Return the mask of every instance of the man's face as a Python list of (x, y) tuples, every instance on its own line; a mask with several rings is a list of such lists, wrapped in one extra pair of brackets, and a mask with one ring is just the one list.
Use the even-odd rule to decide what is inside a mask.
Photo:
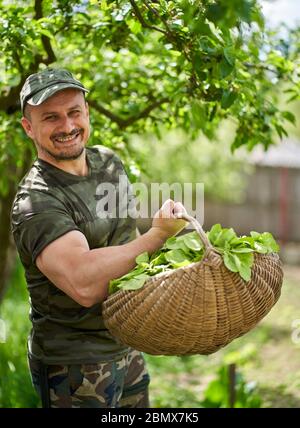
[(26, 105), (26, 117), (22, 117), (22, 125), (26, 133), (35, 143), (40, 157), (46, 159), (50, 157), (56, 161), (77, 159), (81, 155), (88, 140), (90, 132), (89, 115), (88, 107), (83, 95), (82, 91), (70, 88), (58, 92), (40, 105), (36, 106)]

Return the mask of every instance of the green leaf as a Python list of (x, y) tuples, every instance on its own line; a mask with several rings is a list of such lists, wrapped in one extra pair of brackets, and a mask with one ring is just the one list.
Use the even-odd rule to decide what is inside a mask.
[(208, 233), (208, 238), (210, 242), (214, 245), (215, 242), (220, 233), (221, 233), (222, 229), (221, 225), (219, 224), (214, 224), (211, 229)]
[(180, 249), (175, 249), (177, 250), (171, 250), (164, 254), (167, 261), (173, 264), (176, 264), (184, 262), (187, 260), (187, 256), (186, 256), (185, 252)]
[(192, 261), (186, 260), (183, 261), (178, 263), (175, 263), (172, 265), (174, 269), (189, 265), (193, 262)]
[(229, 75), (230, 74), (231, 74), (234, 68), (234, 66), (229, 63), (225, 57), (220, 63), (219, 66), (219, 76), (222, 80), (223, 79)]
[(179, 237), (172, 237), (167, 240), (164, 246), (166, 248), (175, 250), (180, 249), (188, 254), (189, 250), (184, 241), (184, 237), (182, 236)]
[(149, 256), (147, 252), (144, 252), (142, 253), (138, 256), (137, 256), (135, 260), (138, 265), (144, 263), (149, 263)]
[(149, 277), (149, 276), (145, 274), (141, 274), (134, 278), (127, 281), (123, 284), (120, 284), (118, 287), (123, 290), (136, 290), (142, 288)]
[(214, 243), (214, 245), (221, 248), (225, 246), (225, 242), (229, 242), (233, 239), (237, 237), (235, 232), (232, 228), (228, 229), (229, 228), (224, 228), (218, 236)]
[(232, 241), (232, 244), (234, 248), (242, 248), (240, 247), (246, 248), (250, 248), (254, 249), (254, 242), (255, 242), (254, 238), (250, 237), (251, 236), (245, 237), (246, 236), (238, 238), (236, 241)]
[(204, 128), (207, 118), (206, 109), (202, 102), (197, 101), (193, 101), (191, 104), (191, 110), (192, 116), (195, 126), (200, 128), (200, 129)]
[(253, 254), (235, 254), (227, 253), (227, 251), (224, 255), (224, 263), (227, 268), (231, 271), (234, 272), (239, 273), (242, 278), (246, 281), (248, 281), (251, 277), (251, 269), (253, 262), (254, 259)]
[(231, 252), (236, 253), (252, 253), (254, 250), (251, 248), (246, 247), (242, 247), (240, 248), (233, 248), (232, 247)]
[(280, 138), (284, 137), (283, 136), (283, 135), (288, 136), (288, 134), (284, 127), (283, 127), (280, 125), (276, 123), (274, 125), (277, 132)]
[(288, 111), (283, 111), (282, 114), (283, 117), (290, 122), (295, 125), (296, 125), (296, 118), (294, 114), (292, 112)]
[(235, 63), (234, 50), (232, 47), (227, 47), (223, 49), (224, 55), (229, 65), (234, 66)]
[(220, 403), (224, 400), (224, 395), (226, 396), (227, 392), (226, 387), (223, 383), (218, 380), (212, 380), (208, 385), (206, 388), (204, 397), (205, 397), (204, 403), (208, 403), (205, 405), (208, 407), (219, 407)]
[(166, 257), (165, 259), (165, 255), (166, 254), (162, 253), (160, 254), (152, 259), (152, 257), (150, 262), (151, 266), (157, 267), (155, 266), (166, 264), (167, 262)]
[(233, 272), (238, 272), (239, 270), (239, 268), (236, 263), (236, 259), (231, 253), (225, 252), (224, 255), (224, 263), (227, 268), (228, 269)]
[(177, 239), (175, 236), (171, 236), (173, 237), (168, 238), (164, 245), (164, 247), (168, 248), (169, 249), (177, 249), (179, 248), (178, 244)]
[(243, 279), (248, 282), (251, 278), (251, 268), (246, 264), (241, 264), (239, 271), (240, 274)]
[(254, 254), (252, 253), (242, 254), (244, 253), (238, 253), (240, 254), (236, 254), (236, 255), (239, 259), (242, 265), (246, 265), (250, 268), (252, 267), (254, 260)]
[(183, 235), (184, 239), (184, 244), (190, 249), (194, 251), (200, 251), (203, 247), (203, 245), (197, 232), (192, 232), (185, 235)]
[(118, 286), (121, 282), (120, 279), (116, 279), (118, 280), (112, 280), (109, 282), (108, 293), (109, 295), (115, 293), (117, 290), (118, 292)]
[(216, 27), (213, 23), (214, 22), (206, 21), (208, 25), (212, 35), (214, 36), (214, 39), (221, 43), (221, 46), (224, 42), (224, 41), (222, 37), (220, 29)]
[(204, 252), (203, 250), (197, 254), (192, 260), (192, 263), (195, 263), (201, 261), (203, 257)]
[(235, 263), (235, 264), (238, 269), (239, 272), (241, 265), (240, 255), (234, 254), (231, 253), (232, 257), (233, 256)]
[(140, 33), (142, 29), (142, 26), (140, 22), (136, 20), (130, 19), (129, 18), (126, 22), (130, 30), (135, 34)]
[(261, 243), (256, 241), (254, 244), (254, 247), (255, 251), (259, 253), (264, 254), (268, 253), (268, 248), (264, 245)]
[(125, 280), (130, 279), (144, 272), (145, 271), (145, 267), (143, 262), (142, 264), (141, 264), (137, 266), (132, 270), (128, 272), (128, 273), (121, 277), (122, 280)]
[(261, 242), (268, 248), (268, 252), (278, 252), (280, 248), (278, 244), (276, 242), (274, 238), (271, 233), (267, 232), (264, 232), (261, 236)]
[(227, 109), (233, 104), (237, 97), (237, 93), (231, 90), (224, 90), (223, 93), (221, 100), (221, 106), (223, 109)]

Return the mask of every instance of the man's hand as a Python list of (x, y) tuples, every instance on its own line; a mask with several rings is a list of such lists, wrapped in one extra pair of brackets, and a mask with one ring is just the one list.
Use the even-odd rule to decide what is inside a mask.
[(104, 300), (107, 296), (108, 284), (110, 280), (124, 275), (136, 266), (135, 260), (138, 255), (144, 252), (152, 253), (160, 248), (167, 238), (177, 234), (187, 225), (186, 221), (175, 218), (175, 213), (186, 212), (182, 204), (168, 199), (155, 215), (150, 230), (132, 241), (122, 245), (99, 248), (90, 250), (88, 243), (84, 235), (76, 230), (66, 233), (52, 242), (43, 249), (36, 259), (36, 264), (39, 270), (56, 286), (82, 306), (89, 307)]
[(179, 202), (175, 202), (168, 198), (154, 216), (152, 223), (152, 228), (154, 228), (166, 239), (177, 234), (187, 226), (188, 222), (184, 220), (176, 218), (176, 214), (181, 213), (187, 214), (185, 207)]

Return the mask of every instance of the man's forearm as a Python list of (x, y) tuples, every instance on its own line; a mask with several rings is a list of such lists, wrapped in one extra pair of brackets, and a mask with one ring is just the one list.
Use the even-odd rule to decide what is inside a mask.
[(76, 273), (77, 281), (79, 277), (82, 284), (81, 290), (89, 304), (91, 305), (101, 301), (107, 297), (108, 284), (111, 279), (120, 277), (128, 272), (136, 266), (135, 260), (138, 255), (146, 251), (150, 254), (159, 249), (163, 245), (167, 238), (158, 228), (152, 227), (149, 231), (130, 242), (119, 246), (114, 246), (90, 250), (83, 254), (80, 265)]

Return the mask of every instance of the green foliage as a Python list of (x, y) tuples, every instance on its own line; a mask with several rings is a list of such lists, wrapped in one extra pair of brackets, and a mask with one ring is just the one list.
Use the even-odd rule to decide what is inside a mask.
[(225, 266), (232, 272), (238, 272), (245, 281), (249, 281), (251, 277), (251, 269), (254, 260), (253, 253), (255, 252), (264, 254), (278, 252), (279, 248), (271, 233), (265, 232), (261, 234), (255, 232), (251, 232), (250, 236), (246, 236), (238, 237), (232, 228), (228, 229), (227, 228), (223, 229), (220, 224), (215, 224), (208, 233), (208, 238), (212, 244), (223, 256)]
[(23, 269), (19, 261), (11, 279), (11, 283), (5, 299), (0, 308), (0, 318), (5, 322), (7, 339), (5, 343), (0, 343), (0, 408), (7, 407), (39, 407), (39, 399), (32, 386), (27, 363), (27, 350), (26, 343), (30, 328), (30, 322), (28, 316), (29, 310), (28, 295), (26, 287)]
[[(230, 407), (229, 394), (230, 387), (229, 378), (229, 366), (225, 365), (221, 365), (218, 370), (216, 379), (212, 380), (208, 385), (204, 392), (204, 398), (201, 404), (203, 407), (214, 408), (219, 408)], [(257, 408), (261, 407), (261, 399), (256, 391), (256, 384), (253, 382), (246, 382), (241, 372), (236, 372), (235, 381), (235, 393), (234, 408)]]
[[(182, 267), (201, 260), (205, 254), (204, 247), (197, 232), (194, 231), (181, 236), (169, 238), (163, 246), (149, 257), (147, 252), (140, 254), (136, 259), (136, 267), (128, 273), (119, 278), (110, 281), (109, 286), (109, 295), (121, 289), (124, 290), (137, 290), (143, 287), (147, 280), (152, 276), (178, 268)], [(224, 263), (228, 270), (239, 274), (245, 281), (249, 281), (251, 277), (251, 270), (254, 260), (254, 252), (264, 254), (278, 252), (279, 248), (271, 233), (265, 232), (261, 234), (256, 232), (251, 232), (250, 236), (246, 236), (238, 237), (233, 229), (222, 228), (220, 224), (215, 224), (207, 234), (208, 239), (218, 253), (222, 255)]]
[(229, 384), (228, 369), (230, 364), (235, 364), (237, 367), (235, 381), (235, 407), (262, 407), (262, 399), (260, 395), (258, 386), (255, 382), (247, 380), (245, 374), (247, 368), (252, 367), (254, 362), (258, 360), (258, 354), (257, 343), (259, 342), (258, 333), (252, 332), (254, 343), (249, 343), (249, 337), (240, 339), (222, 351), (208, 357), (200, 355), (175, 357), (162, 357), (146, 355), (147, 362), (152, 380), (150, 389), (153, 407), (185, 407), (206, 408), (229, 407)]
[[(290, 320), (298, 318), (299, 310), (298, 300), (299, 290), (299, 280), (295, 275), (293, 281), (288, 281), (286, 274), (281, 299), (265, 320), (256, 328), (243, 337), (237, 339), (224, 349), (208, 357), (198, 355), (186, 357), (164, 356), (164, 357), (145, 355), (151, 378), (150, 389), (150, 398), (152, 407), (171, 408), (197, 408), (202, 407), (203, 396), (209, 382), (215, 380), (218, 367), (234, 363), (238, 365), (238, 371), (242, 372), (246, 385), (253, 379), (258, 381), (259, 392), (262, 399), (262, 407), (296, 408), (299, 404), (299, 373), (297, 373), (299, 348), (291, 343), (290, 334)], [(0, 407), (36, 407), (40, 404), (31, 384), (26, 359), (26, 340), (30, 327), (28, 318), (29, 304), (22, 268), (20, 264), (14, 272), (13, 281), (0, 308), (0, 318), (9, 323), (8, 330), (8, 341), (4, 344), (0, 342)], [(286, 364), (286, 353), (291, 364)], [(12, 371), (13, 367), (9, 362), (13, 363), (16, 370)], [(224, 398), (224, 404), (229, 402)], [(277, 356), (270, 359), (270, 355)]]
[[(247, 366), (252, 361), (257, 357), (257, 347), (252, 343), (248, 343), (243, 346), (235, 346), (236, 350), (232, 347), (223, 355), (221, 363), (216, 372), (215, 378), (209, 382), (203, 393), (203, 399), (201, 402), (201, 406), (210, 408), (231, 407), (232, 405), (236, 408), (254, 408), (261, 407), (262, 401), (259, 395), (256, 383), (252, 381), (247, 382), (242, 372), (243, 368)], [(230, 376), (230, 366), (235, 368)], [(230, 394), (233, 393), (234, 388), (234, 396), (230, 398)], [(230, 403), (231, 399), (234, 403)]]
[[(211, 139), (221, 120), (229, 117), (234, 119), (238, 130), (232, 149), (245, 145), (250, 149), (257, 144), (271, 145), (275, 131), (281, 136), (286, 132), (285, 123), (295, 120), (286, 110), (282, 112), (276, 107), (277, 86), (281, 81), (288, 82), (291, 99), (299, 98), (299, 80), (297, 56), (299, 41), (297, 30), (290, 32), (288, 43), (277, 35), (266, 30), (259, 4), (256, 0), (214, 1), (197, 2), (190, 0), (166, 2), (126, 1), (44, 0), (23, 2), (0, 1), (0, 35), (1, 39), (0, 80), (0, 110), (1, 120), (0, 133), (6, 133), (0, 144), (0, 165), (8, 147), (6, 141), (14, 148), (16, 161), (20, 163), (25, 152), (18, 147), (23, 138), (16, 126), (19, 90), (28, 75), (50, 65), (68, 67), (90, 90), (89, 100), (91, 105), (93, 130), (90, 144), (101, 143), (119, 151), (126, 160), (130, 172), (135, 157), (128, 142), (130, 135), (154, 131), (159, 124), (171, 128), (182, 128), (193, 138), (201, 131)], [(6, 113), (11, 117), (7, 124)]]

